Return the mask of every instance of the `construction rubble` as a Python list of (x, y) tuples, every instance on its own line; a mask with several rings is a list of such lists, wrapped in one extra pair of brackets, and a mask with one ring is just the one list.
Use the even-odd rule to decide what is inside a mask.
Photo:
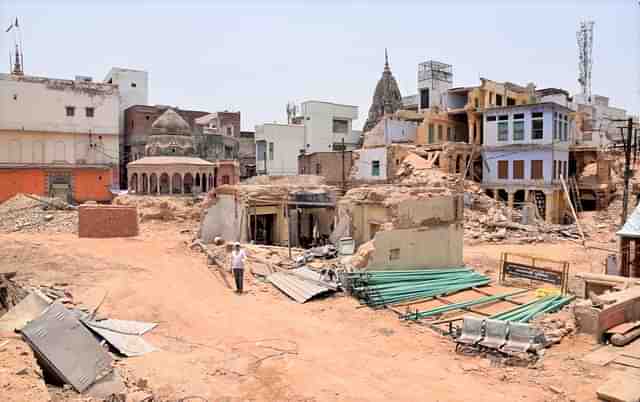
[(18, 194), (10, 199), (0, 204), (0, 232), (42, 232), (67, 233), (73, 233), (77, 231), (77, 226), (78, 216), (76, 208), (56, 198), (50, 198), (26, 194)]

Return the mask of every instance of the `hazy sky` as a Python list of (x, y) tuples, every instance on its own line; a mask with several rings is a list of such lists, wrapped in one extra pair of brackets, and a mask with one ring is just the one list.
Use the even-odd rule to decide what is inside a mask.
[(360, 118), (354, 127), (360, 128), (364, 124), (375, 85), (382, 72), (385, 46), (389, 49), (391, 68), (404, 95), (416, 93), (417, 63), (431, 59), (453, 64), (454, 86), (477, 85), (481, 77), (524, 84), (534, 81), (538, 88), (561, 87), (573, 93), (578, 91), (576, 30), (581, 19), (595, 19), (593, 82), (593, 93), (610, 96), (612, 104), (639, 113), (639, 37), (640, 8), (636, 0), (555, 0), (380, 1), (362, 2), (334, 1), (197, 1), (0, 0), (0, 20), (2, 24), (0, 54), (7, 55), (13, 39), (3, 31), (17, 15), (23, 31), (26, 74), (70, 79), (76, 75), (89, 75), (101, 81), (111, 66), (146, 69), (150, 74), (150, 102), (208, 111), (241, 110), (243, 130), (253, 130), (255, 124), (286, 120), (285, 106), (288, 101), (321, 100), (358, 105)]

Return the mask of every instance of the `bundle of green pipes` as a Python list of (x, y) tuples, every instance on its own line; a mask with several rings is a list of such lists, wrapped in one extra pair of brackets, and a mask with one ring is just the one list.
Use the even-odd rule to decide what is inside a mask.
[(352, 294), (371, 307), (381, 307), (391, 304), (426, 299), (449, 294), (472, 288), (489, 284), (489, 278), (465, 267), (458, 267), (447, 269), (441, 269), (377, 271), (367, 271), (344, 273), (343, 282), (347, 282), (345, 287), (351, 290)]
[(554, 312), (559, 310), (564, 306), (570, 303), (576, 296), (571, 296), (553, 295), (551, 296), (547, 296), (519, 306), (510, 310), (505, 311), (489, 317), (491, 319), (522, 323), (526, 323), (537, 316), (541, 314)]

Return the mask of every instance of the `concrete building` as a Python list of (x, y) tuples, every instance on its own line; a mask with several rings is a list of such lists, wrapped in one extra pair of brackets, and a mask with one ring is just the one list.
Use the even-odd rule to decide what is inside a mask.
[(353, 262), (358, 268), (375, 269), (449, 268), (463, 265), (462, 251), (463, 245), (463, 197), (450, 195), (445, 188), (411, 187), (410, 197), (400, 186), (381, 185), (353, 188), (338, 203), (338, 221), (330, 239), (335, 242), (344, 237), (354, 238), (357, 247), (369, 241), (369, 252), (366, 261)]
[(119, 181), (122, 189), (126, 188), (127, 175), (126, 172), (126, 165), (127, 161), (133, 160), (129, 154), (125, 152), (125, 127), (125, 110), (134, 105), (148, 105), (148, 72), (141, 70), (137, 70), (125, 68), (113, 67), (105, 77), (104, 82), (118, 86), (119, 108), (119, 149), (118, 151), (120, 163), (119, 169), (120, 173)]
[(622, 140), (618, 126), (625, 124), (616, 120), (623, 120), (627, 118), (627, 114), (625, 109), (614, 107), (609, 105), (609, 98), (601, 95), (593, 95), (591, 103), (585, 102), (581, 95), (575, 95), (571, 106), (576, 112), (577, 129), (575, 143), (582, 146), (593, 146), (601, 149), (605, 149), (616, 143), (620, 144)]
[[(130, 176), (127, 171), (127, 164), (145, 156), (147, 140), (151, 134), (153, 122), (171, 107), (163, 105), (147, 106), (149, 105), (134, 105), (127, 108), (124, 112), (124, 119), (126, 123), (124, 127), (123, 136), (123, 151), (124, 157), (121, 161), (121, 188), (128, 188), (127, 178)], [(208, 112), (200, 111), (182, 110), (178, 108), (173, 108), (189, 125), (192, 135), (197, 135), (195, 119), (209, 114)]]
[(484, 167), (482, 187), (495, 197), (508, 202), (509, 206), (514, 206), (514, 203), (535, 202), (541, 215), (547, 222), (556, 223), (563, 221), (565, 212), (565, 201), (560, 178), (568, 179), (569, 147), (573, 130), (573, 123), (570, 109), (554, 103), (538, 103), (532, 104), (505, 106), (486, 109), (484, 113), (483, 131), (484, 145)]
[(239, 152), (240, 174), (240, 178), (243, 180), (252, 177), (256, 175), (256, 156), (255, 133), (254, 131), (241, 131), (239, 141)]
[(268, 123), (256, 126), (255, 136), (256, 154), (256, 166), (257, 174), (273, 176), (296, 175), (298, 171), (298, 164), (297, 159), (298, 155), (304, 152), (305, 139), (304, 138), (305, 125), (293, 124), (287, 124)]
[(322, 184), (315, 184), (309, 178), (297, 177), (276, 178), (270, 177), (260, 181), (262, 184), (247, 183), (242, 185), (221, 186), (212, 193), (200, 225), (199, 238), (206, 242), (212, 242), (217, 235), (230, 241), (251, 242), (270, 245), (291, 245), (297, 247), (307, 247), (325, 243), (333, 229), (335, 211), (336, 193), (329, 187)]
[(353, 121), (358, 119), (358, 109), (356, 106), (314, 100), (301, 103), (300, 114), (294, 118), (294, 123), (303, 124), (305, 129), (304, 133), (305, 153), (320, 152), (326, 152), (335, 150), (344, 142), (347, 150), (356, 148), (359, 141), (359, 132), (353, 130)]
[(112, 84), (94, 82), (88, 77), (77, 77), (73, 80), (17, 75), (0, 74), (0, 202), (20, 192), (59, 196), (69, 201), (83, 202), (88, 200), (107, 201), (113, 197), (109, 189), (118, 185), (119, 147), (119, 117), (120, 101), (118, 87)]
[(298, 114), (292, 118), (291, 124), (266, 123), (256, 126), (255, 136), (256, 150), (256, 168), (258, 174), (277, 175), (294, 175), (298, 173), (298, 155), (302, 154), (335, 151), (339, 151), (344, 143), (345, 150), (355, 149), (360, 141), (360, 132), (352, 129), (353, 121), (358, 118), (358, 108), (354, 106), (321, 101), (306, 101), (301, 104)]
[(395, 180), (396, 174), (404, 159), (410, 152), (407, 146), (399, 144), (393, 144), (359, 149), (353, 152), (353, 164), (350, 176), (350, 185), (384, 183), (390, 183)]
[(353, 165), (352, 154), (355, 151), (346, 151), (344, 152), (319, 152), (307, 154), (300, 154), (298, 157), (298, 173), (302, 175), (315, 175), (324, 177), (326, 185), (339, 186), (345, 188), (349, 183), (349, 177), (351, 169)]
[(402, 120), (394, 116), (386, 116), (372, 129), (364, 135), (363, 147), (368, 147), (384, 145), (388, 145), (396, 143), (412, 143), (416, 142), (417, 123), (413, 121)]

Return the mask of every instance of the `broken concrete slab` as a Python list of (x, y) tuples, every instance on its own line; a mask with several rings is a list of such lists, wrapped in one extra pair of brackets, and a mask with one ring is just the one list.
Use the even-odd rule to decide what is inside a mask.
[(11, 332), (15, 330), (20, 330), (30, 321), (40, 316), (45, 309), (50, 305), (50, 300), (45, 297), (38, 292), (31, 292), (8, 312), (0, 318), (0, 332)]
[(615, 402), (636, 402), (640, 401), (640, 376), (628, 370), (627, 371), (615, 372), (612, 373), (607, 381), (601, 386), (596, 391), (598, 398), (604, 401)]
[(71, 312), (58, 302), (54, 302), (37, 318), (28, 323), (22, 330), (22, 334), (32, 348), (42, 367), (65, 383), (72, 385), (79, 392), (83, 392), (97, 380), (112, 372), (112, 358), (100, 345), (93, 335)]
[(86, 391), (86, 395), (90, 396), (97, 399), (106, 399), (114, 395), (125, 395), (127, 391), (126, 387), (121, 377), (117, 371), (114, 370), (104, 377), (97, 381)]

